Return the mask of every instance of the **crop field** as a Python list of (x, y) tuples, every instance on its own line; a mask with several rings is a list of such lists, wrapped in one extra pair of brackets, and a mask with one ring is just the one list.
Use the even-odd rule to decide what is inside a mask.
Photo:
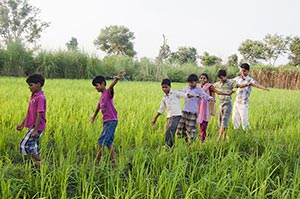
[[(247, 132), (232, 129), (231, 119), (228, 131), (228, 141), (216, 142), (218, 131), (216, 115), (211, 121), (208, 128), (209, 135), (204, 143), (200, 143), (198, 132), (196, 141), (188, 146), (183, 139), (176, 139), (174, 147), (170, 150), (163, 148), (166, 118), (165, 114), (161, 116), (155, 126), (151, 126), (151, 121), (157, 112), (163, 94), (159, 82), (136, 82), (120, 81), (115, 88), (115, 105), (118, 112), (119, 121), (115, 136), (114, 145), (117, 155), (117, 166), (112, 166), (106, 149), (99, 165), (93, 164), (97, 147), (97, 141), (102, 129), (101, 114), (100, 112), (93, 125), (89, 121), (90, 117), (95, 109), (100, 95), (91, 84), (91, 80), (46, 80), (43, 90), (47, 99), (47, 127), (41, 139), (41, 155), (43, 161), (39, 170), (32, 170), (32, 158), (19, 155), (19, 144), (27, 129), (20, 132), (15, 128), (25, 117), (30, 96), (30, 92), (24, 78), (16, 78), (0, 77), (0, 198), (6, 199), (13, 198), (54, 198), (82, 198), (86, 199), (103, 198), (151, 199), (182, 198), (288, 198), (300, 198), (300, 100), (300, 91), (283, 90), (273, 89), (267, 92), (253, 88), (250, 100), (249, 116), (252, 129)], [(172, 89), (182, 89), (188, 84), (174, 83)]]

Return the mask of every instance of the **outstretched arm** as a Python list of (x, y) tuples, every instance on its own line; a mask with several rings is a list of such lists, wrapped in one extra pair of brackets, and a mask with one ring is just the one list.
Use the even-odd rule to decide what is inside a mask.
[(267, 91), (270, 91), (268, 88), (262, 85), (257, 83), (253, 84), (251, 82), (251, 86), (253, 86), (260, 89)]
[(115, 77), (110, 85), (108, 89), (112, 91), (114, 86), (116, 85), (120, 78), (122, 78), (123, 75), (125, 75), (125, 70), (121, 70), (118, 74), (116, 77), (115, 75)]

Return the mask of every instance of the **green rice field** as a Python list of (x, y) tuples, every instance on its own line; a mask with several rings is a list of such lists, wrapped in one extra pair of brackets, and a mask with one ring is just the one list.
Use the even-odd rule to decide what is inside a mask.
[[(162, 115), (155, 126), (151, 126), (151, 122), (157, 112), (163, 94), (159, 82), (138, 82), (120, 81), (115, 88), (115, 105), (118, 112), (119, 121), (115, 136), (114, 145), (117, 155), (117, 167), (110, 164), (108, 149), (104, 150), (103, 157), (99, 165), (93, 164), (97, 147), (97, 140), (102, 130), (101, 113), (96, 119), (93, 125), (89, 122), (90, 117), (95, 109), (100, 95), (91, 84), (91, 80), (46, 80), (43, 90), (47, 99), (47, 127), (41, 139), (41, 155), (43, 161), (39, 170), (32, 170), (32, 161), (30, 157), (22, 157), (19, 153), (19, 144), (27, 129), (20, 132), (15, 128), (25, 117), (29, 100), (31, 94), (24, 78), (0, 77), (0, 199), (19, 198), (27, 199), (36, 198), (54, 199), (75, 198), (91, 199), (98, 198), (146, 199), (197, 198), (202, 199), (215, 198), (219, 199), (250, 198), (300, 198), (300, 105), (300, 91), (283, 90), (273, 89), (267, 92), (253, 88), (250, 100), (249, 116), (252, 129), (247, 132), (232, 129), (231, 119), (228, 131), (229, 140), (216, 143), (218, 134), (217, 117), (213, 117), (208, 127), (209, 135), (204, 143), (200, 143), (198, 132), (196, 141), (188, 146), (183, 139), (176, 139), (176, 143), (172, 150), (164, 149), (163, 145), (165, 129), (166, 115)], [(172, 89), (182, 89), (188, 84), (174, 83)]]

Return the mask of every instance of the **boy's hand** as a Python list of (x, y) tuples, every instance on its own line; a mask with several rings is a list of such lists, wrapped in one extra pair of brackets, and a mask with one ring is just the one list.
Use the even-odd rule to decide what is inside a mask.
[(189, 98), (193, 98), (195, 96), (188, 93), (187, 96)]
[(95, 119), (95, 117), (93, 115), (90, 119), (91, 124), (93, 124)]
[(233, 90), (231, 90), (228, 94), (229, 95), (231, 95), (236, 92)]
[(125, 70), (121, 70), (116, 77), (119, 79), (123, 77), (126, 73)]
[(154, 126), (156, 122), (156, 120), (152, 120), (154, 121), (151, 121), (151, 125)]
[(35, 129), (33, 129), (30, 134), (31, 137), (36, 137), (38, 135), (38, 131)]
[(18, 125), (17, 125), (16, 129), (19, 131), (22, 131), (24, 127), (24, 124), (22, 123)]

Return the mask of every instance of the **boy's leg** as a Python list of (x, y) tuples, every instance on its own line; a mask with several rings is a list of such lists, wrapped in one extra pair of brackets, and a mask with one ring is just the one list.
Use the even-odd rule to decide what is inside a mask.
[(95, 162), (98, 163), (100, 162), (102, 154), (102, 145), (98, 144), (98, 149), (97, 150)]
[(232, 108), (232, 107), (231, 103), (227, 104), (224, 104), (222, 107), (222, 116), (220, 130), (218, 140), (219, 140), (223, 137), (224, 141), (226, 138), (226, 129), (228, 128), (229, 118), (230, 120), (230, 115)]
[(116, 162), (116, 154), (113, 146), (111, 145), (112, 146), (107, 146), (107, 147), (110, 152), (110, 158), (113, 164), (117, 163)]
[(185, 113), (184, 111), (179, 121), (177, 126), (177, 130), (176, 133), (179, 138), (186, 138), (187, 134), (186, 136), (185, 120), (186, 122)]
[(196, 123), (197, 118), (197, 114), (191, 113), (187, 113), (186, 117), (186, 121), (185, 125), (187, 130), (187, 137), (186, 141), (190, 142), (194, 140), (195, 140), (196, 131), (196, 127), (197, 121)]
[(179, 120), (180, 120), (181, 116), (173, 116), (175, 117), (168, 118), (167, 121), (167, 126), (166, 135), (165, 144), (169, 146), (170, 147), (172, 147), (174, 143), (174, 139), (178, 124)]
[(234, 128), (234, 129), (238, 129), (240, 127), (241, 119), (240, 110), (240, 106), (239, 104), (235, 102), (233, 107), (232, 120)]
[(245, 105), (241, 105), (240, 109), (241, 113), (241, 119), (243, 131), (244, 129), (245, 131), (251, 128), (250, 127), (250, 126), (248, 118), (248, 104), (243, 104)]

